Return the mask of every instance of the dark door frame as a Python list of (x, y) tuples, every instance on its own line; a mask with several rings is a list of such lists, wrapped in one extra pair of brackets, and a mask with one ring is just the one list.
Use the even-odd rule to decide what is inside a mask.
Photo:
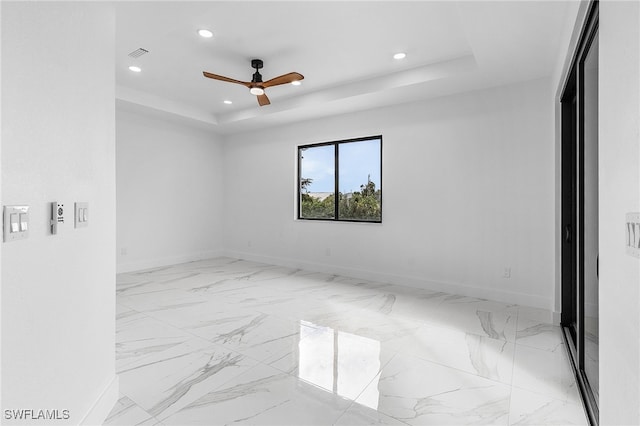
[(583, 98), (582, 63), (598, 31), (598, 17), (599, 9), (598, 0), (593, 0), (590, 4), (578, 43), (567, 74), (565, 78), (561, 98), (561, 201), (561, 290), (562, 302), (561, 325), (569, 356), (579, 389), (591, 425), (597, 425), (599, 421), (599, 413), (598, 402), (589, 384), (584, 368), (584, 277), (583, 262), (584, 244), (583, 240), (584, 230), (583, 204), (584, 178), (583, 167), (584, 163), (583, 106)]

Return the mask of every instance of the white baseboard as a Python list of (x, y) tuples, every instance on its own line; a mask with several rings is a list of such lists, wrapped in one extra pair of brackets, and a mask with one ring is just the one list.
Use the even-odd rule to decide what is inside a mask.
[(469, 286), (463, 284), (430, 280), (423, 278), (355, 268), (284, 258), (263, 255), (232, 250), (222, 250), (221, 255), (234, 258), (238, 258), (286, 267), (302, 269), (317, 272), (328, 273), (375, 281), (396, 284), (416, 288), (438, 291), (465, 296), (492, 300), (496, 301), (541, 309), (549, 311), (549, 321), (554, 319), (550, 307), (553, 303), (550, 299), (540, 296), (494, 289)]
[(102, 425), (119, 398), (119, 377), (115, 374), (111, 381), (99, 397), (87, 414), (80, 423), (82, 425)]
[(131, 262), (119, 262), (116, 266), (116, 273), (124, 273), (138, 271), (155, 268), (201, 260), (213, 258), (221, 256), (221, 251), (205, 251), (207, 252), (202, 252), (156, 259), (142, 260)]

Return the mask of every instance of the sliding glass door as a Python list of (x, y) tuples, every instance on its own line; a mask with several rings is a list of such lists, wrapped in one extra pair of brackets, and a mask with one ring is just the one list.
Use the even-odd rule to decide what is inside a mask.
[(593, 2), (565, 86), (561, 100), (562, 112), (562, 227), (562, 324), (571, 359), (590, 420), (595, 425), (598, 421), (599, 370), (598, 285), (599, 274), (598, 207), (598, 3)]
[(582, 209), (582, 255), (579, 259), (583, 266), (582, 270), (581, 285), (583, 296), (583, 327), (584, 371), (591, 389), (597, 402), (599, 392), (598, 367), (598, 278), (599, 272), (598, 229), (598, 32), (596, 31), (592, 42), (585, 54), (581, 76), (583, 100), (582, 104), (583, 116), (581, 145), (582, 157), (582, 170), (583, 184), (580, 192), (583, 196)]

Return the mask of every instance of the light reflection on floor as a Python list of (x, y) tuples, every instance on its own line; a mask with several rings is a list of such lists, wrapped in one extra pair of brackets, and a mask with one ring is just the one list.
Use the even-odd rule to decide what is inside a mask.
[[(381, 367), (380, 354), (380, 342), (373, 339), (335, 330), (329, 327), (323, 327), (304, 320), (301, 321), (299, 350), (298, 354), (299, 366), (298, 377), (331, 392), (355, 401), (362, 390), (362, 386), (370, 383), (373, 376), (376, 383), (379, 378), (378, 373)], [(377, 409), (378, 405), (377, 391), (364, 400), (359, 402), (373, 409)], [(377, 388), (374, 382), (373, 386)]]

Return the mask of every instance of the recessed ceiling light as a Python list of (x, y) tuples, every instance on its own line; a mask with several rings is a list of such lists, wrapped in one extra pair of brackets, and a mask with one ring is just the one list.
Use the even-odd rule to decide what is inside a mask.
[(233, 102), (230, 100), (224, 100), (223, 103), (229, 105), (231, 105)]
[(290, 83), (295, 86), (300, 86), (302, 84), (301, 81), (297, 80), (293, 81)]
[(138, 73), (141, 72), (141, 68), (137, 66), (129, 66), (129, 69), (130, 71)]
[(213, 34), (210, 30), (206, 29), (200, 29), (199, 28), (198, 33), (201, 37), (208, 38), (214, 37), (213, 36)]
[(406, 53), (400, 52), (393, 55), (393, 58), (397, 60), (404, 59), (406, 57)]

